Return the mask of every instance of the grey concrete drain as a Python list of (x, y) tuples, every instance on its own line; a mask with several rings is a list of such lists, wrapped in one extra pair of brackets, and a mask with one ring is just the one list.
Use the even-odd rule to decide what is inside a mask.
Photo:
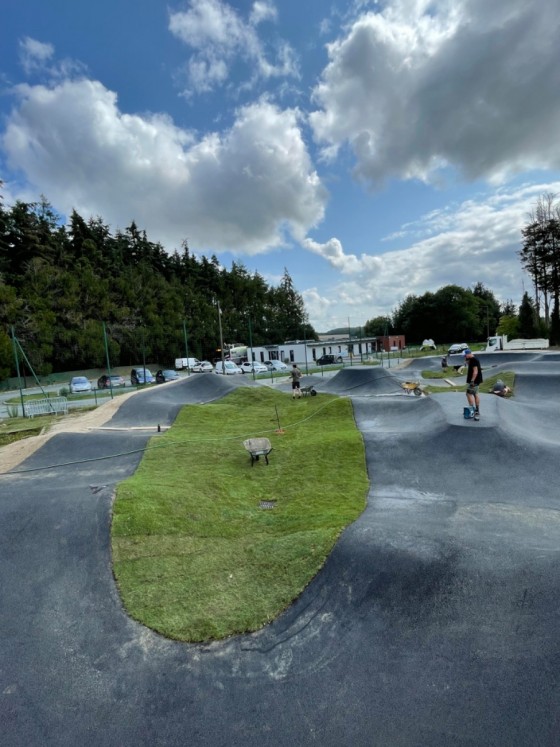
[(276, 506), (276, 501), (261, 500), (260, 503), (260, 508), (265, 509), (272, 509)]

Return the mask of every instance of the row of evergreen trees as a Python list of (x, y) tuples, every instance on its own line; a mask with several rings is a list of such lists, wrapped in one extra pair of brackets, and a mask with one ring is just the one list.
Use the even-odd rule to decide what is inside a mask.
[(169, 255), (159, 243), (154, 243), (133, 223), (124, 230), (113, 233), (100, 217), (85, 220), (74, 210), (66, 227), (44, 197), (37, 203), (16, 202), (10, 209), (0, 202), (0, 380), (15, 374), (11, 335), (12, 328), (35, 371), (40, 374), (105, 366), (105, 361), (104, 322), (112, 366), (132, 365), (145, 360), (169, 365), (188, 348), (190, 357), (217, 358), (220, 341), (217, 303), (222, 309), (223, 342), (247, 341), (251, 335), (253, 344), (280, 343), (293, 338), (312, 339), (317, 335), (309, 324), (302, 297), (296, 292), (287, 269), (278, 287), (269, 286), (258, 273), (249, 273), (242, 264), (234, 263), (229, 271), (221, 266), (216, 257), (197, 259), (186, 245)]

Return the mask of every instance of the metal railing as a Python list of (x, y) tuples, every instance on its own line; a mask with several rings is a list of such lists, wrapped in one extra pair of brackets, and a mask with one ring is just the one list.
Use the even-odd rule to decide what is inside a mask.
[(58, 414), (68, 414), (68, 401), (66, 397), (54, 397), (29, 401), (25, 403), (25, 415), (32, 418), (37, 415)]

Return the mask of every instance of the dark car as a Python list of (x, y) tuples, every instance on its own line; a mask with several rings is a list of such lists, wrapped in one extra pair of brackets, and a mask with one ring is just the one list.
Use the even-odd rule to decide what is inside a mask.
[(461, 354), (464, 350), (468, 349), (468, 345), (465, 343), (457, 343), (451, 345), (448, 350), (448, 355)]
[(154, 376), (148, 368), (140, 367), (132, 369), (130, 379), (131, 377), (131, 385), (136, 386), (155, 382), (154, 381)]
[(340, 355), (336, 356), (331, 354), (325, 354), (319, 358), (316, 362), (319, 366), (333, 364), (342, 362), (342, 358)]
[(112, 388), (125, 387), (126, 383), (123, 377), (119, 375), (110, 375), (104, 374), (98, 379), (97, 384), (98, 389)]
[(156, 373), (155, 379), (158, 384), (176, 380), (180, 378), (178, 373), (174, 370), (158, 370)]

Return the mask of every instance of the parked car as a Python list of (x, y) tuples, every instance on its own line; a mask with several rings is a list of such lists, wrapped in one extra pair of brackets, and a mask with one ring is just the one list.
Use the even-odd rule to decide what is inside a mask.
[(92, 386), (90, 381), (84, 376), (74, 376), (70, 381), (69, 388), (71, 393), (88, 392), (92, 390)]
[(283, 362), (278, 360), (269, 360), (264, 363), (268, 371), (283, 372), (288, 371), (289, 367)]
[(158, 370), (155, 377), (156, 383), (163, 383), (176, 380), (180, 378), (178, 373), (175, 370), (167, 369), (165, 370)]
[(330, 354), (323, 355), (316, 361), (317, 365), (328, 365), (342, 362), (342, 358), (339, 354), (338, 356)]
[(214, 370), (216, 374), (230, 375), (237, 374), (242, 372), (241, 368), (231, 361), (225, 361), (222, 365), (222, 361), (218, 361), (215, 365), (215, 369)]
[(192, 372), (213, 372), (213, 366), (211, 362), (205, 360), (200, 362), (193, 366)]
[(457, 354), (461, 354), (464, 350), (468, 349), (468, 345), (465, 343), (456, 343), (458, 344), (453, 344), (449, 347), (448, 351), (448, 355)]
[(110, 375), (104, 374), (98, 379), (97, 384), (98, 389), (125, 387), (126, 385), (125, 379), (119, 375)]
[(136, 386), (154, 382), (154, 377), (150, 370), (142, 366), (137, 367), (132, 369), (130, 377), (132, 385)]
[(255, 361), (251, 362), (247, 361), (240, 364), (240, 366), (242, 373), (265, 373), (269, 370), (267, 368), (264, 364)]

